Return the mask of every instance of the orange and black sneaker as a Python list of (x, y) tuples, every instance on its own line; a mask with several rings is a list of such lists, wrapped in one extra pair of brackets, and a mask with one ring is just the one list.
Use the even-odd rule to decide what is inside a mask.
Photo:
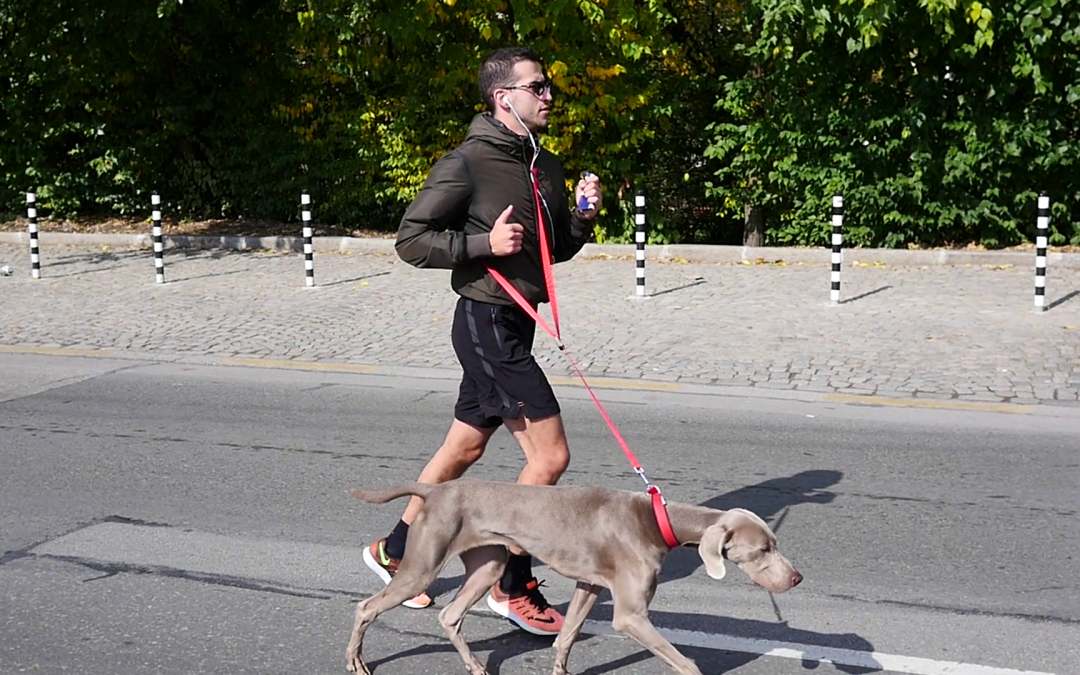
[[(401, 560), (391, 558), (386, 554), (385, 547), (386, 539), (380, 539), (364, 549), (363, 558), (368, 567), (377, 574), (384, 584), (389, 584), (396, 573)], [(432, 599), (425, 591), (415, 597), (402, 603), (406, 607), (416, 609), (426, 608), (432, 604)]]
[(488, 606), (496, 613), (508, 619), (522, 629), (535, 635), (552, 636), (559, 634), (564, 622), (564, 617), (549, 605), (540, 591), (541, 584), (533, 577), (526, 585), (525, 590), (521, 591), (503, 592), (498, 581), (493, 585), (487, 599)]

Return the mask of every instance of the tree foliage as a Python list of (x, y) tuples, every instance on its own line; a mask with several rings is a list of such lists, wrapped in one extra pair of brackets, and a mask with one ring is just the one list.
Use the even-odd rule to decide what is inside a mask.
[(59, 214), (146, 213), (149, 191), (159, 190), (174, 213), (191, 218), (295, 219), (300, 189), (312, 191), (317, 219), (391, 231), (436, 158), (459, 142), (482, 104), (475, 83), (477, 67), (490, 49), (527, 43), (544, 56), (557, 89), (551, 127), (543, 143), (562, 158), (570, 179), (587, 170), (602, 176), (610, 213), (597, 228), (599, 241), (630, 241), (633, 193), (643, 187), (648, 195), (652, 241), (738, 243), (747, 204), (766, 210), (768, 244), (826, 244), (830, 197), (838, 189), (846, 195), (846, 241), (881, 246), (978, 242), (1002, 247), (1031, 237), (1035, 194), (1046, 189), (1054, 202), (1054, 243), (1078, 242), (1077, 103), (1080, 98), (1080, 11), (1060, 0), (988, 3), (974, 0), (561, 0), (274, 0), (160, 0), (156, 3), (0, 0), (0, 210), (21, 211), (24, 190), (37, 190), (41, 207)]
[(63, 214), (109, 211), (128, 213), (146, 210), (150, 189), (169, 196), (182, 213), (203, 216), (281, 211), (283, 190), (299, 191), (293, 172), (304, 147), (276, 114), (276, 102), (293, 90), (291, 49), (280, 38), (291, 31), (295, 20), (257, 0), (203, 0), (183, 4), (170, 0), (158, 5), (111, 0), (89, 3), (17, 0), (1, 0), (0, 41), (5, 56), (0, 71), (0, 170), (6, 208), (16, 208), (24, 190), (38, 190), (40, 204)]
[(978, 1), (923, 0), (918, 11), (896, 0), (834, 3), (811, 0), (750, 0), (742, 17), (747, 40), (738, 47), (745, 74), (726, 80), (708, 156), (723, 161), (709, 194), (762, 205), (770, 214), (769, 240), (781, 244), (825, 244), (828, 240), (827, 204), (835, 190), (845, 194), (845, 239), (855, 244), (883, 246), (977, 242), (993, 247), (1018, 243), (1033, 230), (1036, 193), (1046, 189), (1055, 203), (1053, 243), (1080, 242), (1074, 222), (1080, 189), (1074, 170), (1078, 159), (1076, 102), (1080, 95), (1080, 13), (1054, 0), (1004, 3), (994, 10)]

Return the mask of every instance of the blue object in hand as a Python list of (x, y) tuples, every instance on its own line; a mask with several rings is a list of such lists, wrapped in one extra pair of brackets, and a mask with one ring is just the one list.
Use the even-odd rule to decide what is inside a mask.
[[(577, 205), (578, 209), (583, 211), (592, 209), (593, 207), (584, 195), (582, 195)], [(589, 172), (585, 172), (584, 175), (585, 179), (594, 175)]]

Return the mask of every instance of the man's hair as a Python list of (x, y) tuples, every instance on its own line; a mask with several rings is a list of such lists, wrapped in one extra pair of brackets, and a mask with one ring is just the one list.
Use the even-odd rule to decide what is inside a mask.
[(478, 82), (480, 92), (489, 109), (495, 109), (494, 90), (498, 88), (513, 86), (515, 77), (514, 66), (521, 61), (529, 61), (538, 63), (543, 71), (545, 67), (540, 56), (529, 47), (509, 47), (496, 50), (487, 57), (480, 68)]

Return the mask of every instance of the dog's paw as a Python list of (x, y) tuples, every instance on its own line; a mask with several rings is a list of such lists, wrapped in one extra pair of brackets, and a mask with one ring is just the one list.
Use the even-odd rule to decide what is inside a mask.
[(350, 672), (358, 673), (362, 675), (372, 675), (359, 653), (353, 653), (349, 655), (347, 662), (347, 670)]
[(476, 657), (470, 654), (465, 663), (469, 675), (488, 675), (486, 668)]

